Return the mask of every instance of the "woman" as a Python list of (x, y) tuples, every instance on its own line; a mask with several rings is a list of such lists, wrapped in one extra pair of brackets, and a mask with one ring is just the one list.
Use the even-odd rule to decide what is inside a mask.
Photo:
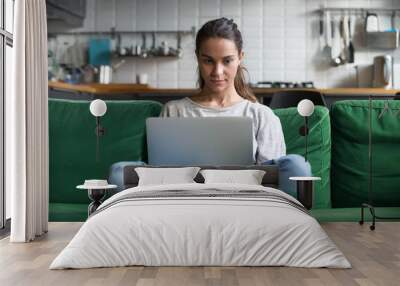
[(241, 64), (244, 55), (242, 49), (243, 43), (241, 34), (234, 22), (225, 18), (220, 18), (206, 23), (198, 32), (196, 38), (196, 53), (199, 70), (199, 80), (200, 92), (192, 97), (168, 102), (164, 107), (161, 116), (168, 117), (194, 117), (217, 116), (244, 116), (253, 118), (253, 148), (254, 157), (258, 164), (272, 159), (276, 159), (286, 154), (286, 148), (280, 120), (268, 107), (257, 102), (256, 98), (245, 82), (244, 69)]
[(174, 100), (166, 103), (161, 113), (162, 117), (194, 117), (217, 116), (245, 116), (253, 118), (253, 151), (257, 164), (278, 164), (280, 171), (280, 189), (285, 191), (295, 196), (296, 192), (294, 183), (289, 181), (289, 176), (311, 176), (311, 167), (300, 155), (286, 155), (286, 148), (281, 124), (279, 119), (270, 108), (257, 102), (256, 98), (245, 82), (244, 69), (241, 63), (243, 59), (243, 42), (241, 34), (234, 22), (225, 18), (221, 18), (207, 22), (198, 32), (196, 38), (196, 54), (198, 63), (200, 92), (196, 95), (179, 100)]

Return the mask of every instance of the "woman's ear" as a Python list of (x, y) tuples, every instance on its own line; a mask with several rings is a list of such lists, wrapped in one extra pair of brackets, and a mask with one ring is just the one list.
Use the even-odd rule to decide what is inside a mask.
[(241, 61), (242, 61), (244, 57), (244, 53), (242, 50), (239, 54), (239, 65)]

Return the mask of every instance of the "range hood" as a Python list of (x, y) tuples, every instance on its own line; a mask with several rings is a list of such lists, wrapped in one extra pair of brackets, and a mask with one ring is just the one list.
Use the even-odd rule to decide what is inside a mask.
[(67, 1), (55, 0), (46, 0), (47, 16), (48, 23), (52, 25), (71, 27), (77, 27), (82, 26), (86, 13), (86, 0), (71, 0)]

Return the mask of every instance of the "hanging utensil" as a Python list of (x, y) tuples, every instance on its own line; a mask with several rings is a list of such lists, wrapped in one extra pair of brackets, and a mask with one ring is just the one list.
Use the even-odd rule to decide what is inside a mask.
[(324, 18), (323, 20), (321, 15), (320, 21), (326, 20), (324, 24), (324, 22), (320, 23), (320, 39), (321, 37), (321, 30), (323, 34), (324, 32), (325, 40), (325, 45), (323, 48), (322, 53), (327, 59), (331, 60), (332, 58), (332, 34), (330, 13), (327, 11), (325, 15), (325, 19)]
[(323, 40), (324, 28), (323, 15), (321, 11), (319, 18), (319, 48), (323, 50), (324, 46), (323, 48)]
[(339, 55), (336, 57), (332, 59), (331, 63), (333, 66), (337, 66), (341, 65), (345, 63), (345, 56), (344, 52), (345, 46), (344, 40), (343, 21), (343, 16), (339, 21), (339, 28), (338, 26), (339, 32)]
[(141, 57), (143, 58), (147, 58), (148, 54), (148, 52), (146, 42), (146, 33), (143, 32), (142, 35), (142, 50), (140, 54)]
[(156, 46), (156, 36), (155, 32), (152, 32), (152, 45), (150, 50), (150, 54), (155, 55), (159, 54), (158, 53)]
[(365, 31), (368, 32), (378, 32), (379, 30), (379, 23), (378, 16), (376, 13), (372, 13), (368, 12), (367, 13), (365, 20)]
[(346, 52), (347, 47), (347, 43), (346, 36), (347, 38), (345, 26), (345, 18), (343, 15), (340, 22), (340, 31), (341, 43), (342, 43), (340, 56), (341, 58), (341, 64), (345, 64), (347, 61)]
[(332, 66), (336, 66), (338, 65), (337, 61), (336, 61), (338, 57), (336, 56), (338, 53), (337, 43), (336, 34), (336, 30), (335, 32), (336, 27), (335, 23), (335, 19), (333, 16), (330, 21), (331, 33), (331, 64)]
[(391, 17), (390, 20), (391, 26), (390, 31), (396, 31), (396, 25), (395, 21), (396, 15), (396, 11), (392, 11)]
[(353, 21), (351, 15), (348, 19), (348, 34), (349, 38), (348, 53), (348, 63), (354, 63), (354, 54), (355, 52), (353, 42), (352, 34), (352, 30), (353, 26), (352, 25)]
[(346, 63), (348, 62), (349, 54), (349, 41), (350, 43), (349, 36), (349, 28), (348, 23), (349, 19), (348, 15), (344, 15), (342, 19), (343, 23), (342, 22), (343, 28), (342, 26), (343, 34), (343, 53), (345, 61), (344, 63)]

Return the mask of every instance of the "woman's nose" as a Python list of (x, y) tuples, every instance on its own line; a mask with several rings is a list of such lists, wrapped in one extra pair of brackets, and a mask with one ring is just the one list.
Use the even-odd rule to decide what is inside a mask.
[(223, 65), (221, 64), (216, 64), (214, 67), (213, 71), (213, 75), (222, 75), (223, 73)]

